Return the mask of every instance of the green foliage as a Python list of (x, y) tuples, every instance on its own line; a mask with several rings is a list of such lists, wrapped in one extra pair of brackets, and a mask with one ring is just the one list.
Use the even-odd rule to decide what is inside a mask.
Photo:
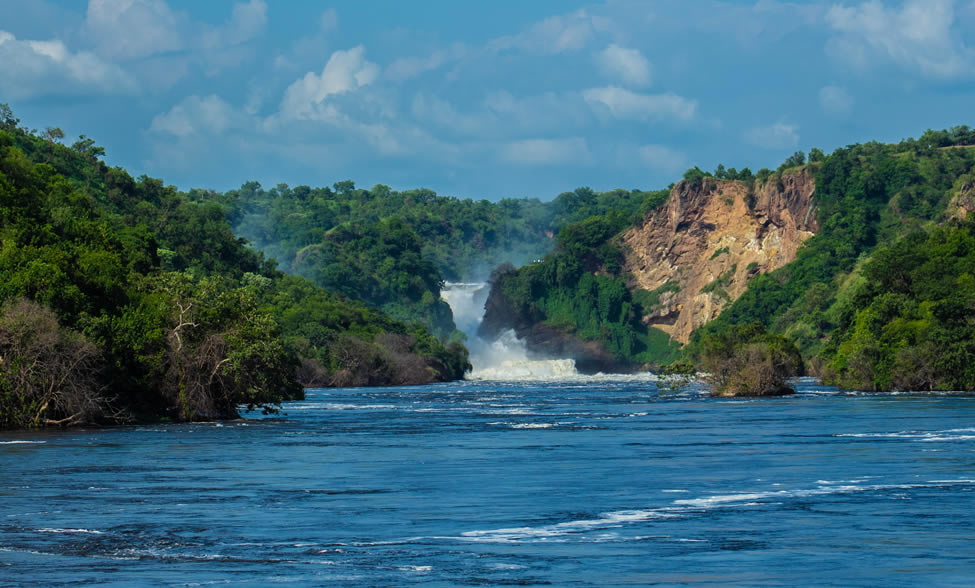
[[(455, 339), (463, 336), (455, 331), (449, 309), (440, 297), (443, 278), (455, 280), (477, 280), (503, 261), (522, 263), (539, 259), (552, 249), (552, 233), (568, 226), (561, 247), (579, 250), (600, 243), (665, 200), (667, 193), (616, 190), (599, 194), (586, 187), (562, 194), (547, 204), (534, 200), (471, 201), (439, 196), (427, 189), (398, 192), (380, 184), (369, 190), (357, 189), (351, 181), (335, 183), (334, 189), (280, 185), (267, 192), (254, 181), (224, 195), (205, 193), (195, 195), (199, 202), (221, 207), (239, 232), (282, 261), (283, 267), (306, 277), (325, 288), (379, 308), (402, 321), (420, 323), (441, 338)], [(621, 253), (617, 244), (609, 243), (587, 257), (586, 264), (600, 264), (615, 274), (620, 269)], [(606, 215), (598, 222), (578, 224), (595, 215)]]
[(382, 184), (367, 190), (358, 188), (350, 181), (335, 183), (334, 188), (279, 185), (267, 191), (255, 181), (244, 184), (240, 189), (221, 194), (199, 194), (201, 201), (218, 201), (226, 207), (226, 213), (236, 232), (250, 239), (255, 245), (280, 261), (285, 269), (291, 269), (304, 248), (322, 244), (332, 230), (357, 229), (397, 219), (421, 240), (423, 258), (434, 264), (441, 275), (451, 280), (470, 280), (488, 273), (490, 269), (504, 261), (521, 263), (541, 257), (551, 250), (552, 242), (546, 232), (551, 230), (552, 207), (533, 199), (508, 199), (495, 203), (440, 196), (428, 189), (396, 191)]
[(892, 245), (879, 248), (862, 268), (863, 279), (855, 285), (839, 324), (823, 354), (828, 364), (826, 372), (827, 379), (845, 387), (872, 390), (975, 390), (975, 274), (975, 217), (932, 230), (912, 233)]
[(701, 369), (707, 373), (704, 379), (712, 394), (719, 396), (754, 396), (777, 395), (793, 392), (786, 385), (786, 379), (802, 374), (803, 364), (799, 351), (792, 341), (780, 335), (769, 334), (761, 323), (752, 323), (718, 333), (712, 333), (702, 339), (694, 351), (695, 358)]
[(668, 292), (673, 292), (675, 293), (680, 291), (680, 285), (678, 281), (674, 280), (668, 282), (657, 288), (651, 291), (637, 289), (632, 292), (633, 301), (640, 305), (645, 313), (653, 311), (660, 303), (660, 299), (662, 295)]
[(801, 166), (806, 163), (806, 157), (805, 153), (801, 151), (797, 151), (786, 159), (777, 170), (781, 173), (785, 169)]
[[(975, 137), (966, 126), (947, 131), (928, 132), (917, 141), (909, 139), (895, 145), (870, 143), (842, 148), (823, 158), (815, 170), (817, 212), (821, 230), (801, 247), (794, 262), (771, 273), (754, 276), (747, 291), (714, 321), (692, 334), (692, 348), (709, 335), (756, 321), (777, 332), (793, 337), (807, 358), (822, 353), (834, 382), (871, 389), (887, 389), (909, 386), (935, 387), (971, 385), (953, 368), (943, 381), (927, 376), (912, 381), (903, 374), (927, 372), (903, 366), (918, 366), (928, 352), (938, 348), (926, 343), (890, 348), (870, 343), (866, 333), (893, 337), (893, 333), (859, 329), (862, 337), (854, 337), (856, 317), (874, 303), (862, 294), (874, 282), (891, 289), (890, 294), (904, 296), (890, 280), (881, 280), (874, 270), (867, 279), (866, 268), (877, 268), (876, 255), (891, 257), (886, 248), (944, 216), (947, 204), (964, 178), (975, 172), (975, 150), (966, 147)], [(920, 317), (920, 305), (929, 294), (910, 304), (899, 298), (884, 298), (878, 290), (876, 305), (884, 301), (884, 313)], [(912, 263), (923, 264), (929, 253), (910, 256), (905, 248), (896, 255), (903, 263), (884, 265), (898, 276), (909, 270)], [(862, 317), (860, 325), (875, 324), (879, 306)], [(914, 236), (910, 242), (919, 246), (921, 237)], [(848, 341), (841, 350), (839, 341)]]
[(714, 252), (710, 258), (710, 260), (714, 260), (722, 255), (730, 254), (730, 247), (723, 247), (718, 249)]
[(698, 372), (696, 367), (693, 362), (685, 358), (682, 358), (663, 367), (660, 372), (660, 379), (657, 383), (658, 391), (670, 393), (678, 393), (683, 391), (692, 383), (698, 379)]
[[(634, 217), (617, 211), (567, 225), (557, 234), (558, 250), (539, 263), (498, 273), (497, 279), (507, 301), (519, 316), (527, 317), (534, 322), (544, 322), (570, 333), (585, 341), (598, 341), (616, 360), (625, 365), (660, 364), (672, 361), (678, 357), (679, 347), (667, 334), (643, 324), (641, 319), (646, 312), (643, 303), (656, 302), (661, 294), (679, 287), (675, 284), (667, 284), (653, 292), (640, 291), (636, 299), (621, 278), (613, 277), (618, 271), (621, 254), (617, 235), (634, 221)], [(658, 207), (664, 200), (652, 196)]]
[[(8, 303), (0, 324), (0, 427), (166, 417), (189, 420), (236, 416), (238, 406), (273, 408), (276, 403), (302, 395), (295, 372), (309, 365), (327, 376), (354, 369), (329, 352), (344, 338), (359, 337), (367, 349), (391, 360), (385, 375), (391, 382), (410, 370), (413, 382), (459, 378), (469, 366), (463, 345), (446, 346), (424, 329), (409, 326), (369, 308), (282, 273), (233, 234), (226, 220), (230, 208), (213, 194), (184, 194), (148, 176), (135, 180), (121, 168), (110, 168), (98, 159), (105, 151), (83, 136), (71, 148), (60, 145), (55, 128), (41, 137), (17, 128), (9, 108), (0, 108), (0, 267), (0, 303)], [(411, 232), (387, 226), (371, 253), (394, 251), (400, 264), (419, 258), (419, 246)], [(34, 358), (80, 357), (72, 366), (86, 366), (78, 374), (54, 365), (27, 377), (19, 369)], [(418, 261), (407, 268), (425, 285), (439, 285), (437, 274)], [(393, 352), (382, 337), (400, 337)]]

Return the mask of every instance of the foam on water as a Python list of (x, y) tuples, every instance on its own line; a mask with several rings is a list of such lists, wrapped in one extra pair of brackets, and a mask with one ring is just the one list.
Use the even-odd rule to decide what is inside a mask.
[(855, 433), (837, 434), (836, 437), (845, 437), (871, 439), (902, 439), (926, 442), (962, 441), (975, 439), (975, 428), (957, 428), (937, 431), (904, 431), (880, 433)]
[(476, 334), (483, 317), (484, 307), (489, 291), (488, 283), (474, 283), (446, 283), (442, 291), (442, 297), (451, 308), (456, 326), (467, 335), (466, 345), (470, 351), (470, 359), (473, 369), (467, 376), (468, 380), (514, 382), (521, 381), (544, 382), (563, 382), (656, 381), (656, 376), (649, 372), (633, 374), (605, 374), (585, 375), (578, 372), (573, 358), (551, 358), (547, 359), (530, 357), (524, 340), (519, 339), (513, 330), (505, 330), (495, 341), (486, 341)]
[(745, 492), (674, 500), (670, 505), (657, 508), (622, 510), (603, 513), (594, 518), (576, 520), (540, 526), (468, 531), (453, 539), (464, 541), (494, 543), (514, 543), (557, 540), (565, 536), (622, 527), (629, 524), (691, 516), (697, 513), (720, 509), (749, 508), (761, 507), (776, 501), (799, 499), (868, 492), (879, 492), (951, 486), (966, 486), (975, 485), (975, 480), (956, 479), (952, 480), (929, 480), (925, 482), (898, 484), (874, 484), (862, 485), (825, 481), (818, 487), (756, 492)]
[(442, 291), (442, 297), (451, 308), (456, 326), (468, 336), (466, 344), (471, 353), (470, 358), (473, 369), (468, 378), (474, 380), (508, 381), (537, 380), (558, 380), (579, 377), (573, 359), (529, 359), (525, 342), (520, 340), (512, 330), (505, 331), (494, 341), (485, 341), (476, 334), (483, 317), (485, 303), (490, 287), (485, 283), (446, 283)]

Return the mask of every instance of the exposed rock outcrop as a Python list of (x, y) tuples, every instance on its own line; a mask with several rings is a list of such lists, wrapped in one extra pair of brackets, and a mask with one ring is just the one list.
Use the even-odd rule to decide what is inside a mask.
[(815, 189), (813, 177), (807, 167), (772, 178), (752, 190), (744, 183), (706, 178), (700, 183), (679, 182), (673, 189), (666, 205), (647, 218), (643, 225), (629, 230), (623, 235), (627, 260), (623, 272), (633, 275), (632, 287), (658, 292), (658, 302), (644, 318), (645, 323), (663, 330), (682, 343), (688, 342), (692, 330), (712, 319), (743, 293), (749, 280), (760, 273), (770, 272), (794, 260), (799, 246), (818, 230), (813, 194)]
[(975, 212), (975, 182), (967, 182), (961, 189), (950, 201), (948, 207), (948, 214), (953, 217), (961, 219), (966, 218), (968, 214)]

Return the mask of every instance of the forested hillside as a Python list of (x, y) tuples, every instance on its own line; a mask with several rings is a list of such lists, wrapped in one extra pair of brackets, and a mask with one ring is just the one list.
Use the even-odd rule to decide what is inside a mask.
[(380, 184), (368, 190), (356, 188), (352, 181), (341, 181), (330, 187), (289, 186), (282, 184), (268, 191), (253, 181), (223, 195), (201, 194), (202, 200), (220, 200), (230, 209), (229, 217), (237, 233), (251, 240), (255, 246), (281, 262), (281, 268), (308, 278), (323, 287), (366, 302), (403, 321), (419, 321), (439, 337), (458, 338), (448, 306), (441, 299), (440, 282), (482, 280), (501, 263), (520, 265), (539, 259), (552, 250), (553, 233), (570, 223), (611, 211), (625, 215), (638, 209), (649, 194), (634, 189), (598, 193), (586, 187), (562, 194), (546, 204), (536, 199), (505, 199), (495, 203), (441, 196), (426, 188), (399, 192)]
[[(774, 272), (754, 278), (745, 293), (715, 321), (695, 333), (694, 341), (755, 321), (794, 340), (815, 371), (843, 385), (871, 389), (903, 389), (912, 387), (906, 380), (894, 378), (891, 373), (906, 369), (907, 362), (916, 361), (921, 348), (929, 355), (961, 356), (924, 387), (975, 389), (975, 379), (958, 362), (972, 359), (970, 333), (949, 314), (930, 313), (942, 302), (943, 293), (971, 273), (964, 246), (953, 248), (921, 247), (931, 239), (964, 240), (968, 225), (955, 226), (964, 212), (951, 203), (971, 191), (975, 161), (975, 132), (963, 126), (947, 131), (928, 131), (918, 140), (909, 139), (896, 144), (869, 143), (839, 149), (824, 159), (815, 173), (820, 232), (804, 244), (794, 262)], [(914, 332), (883, 331), (882, 327), (898, 316), (921, 320), (923, 315), (928, 325)], [(909, 300), (918, 307), (896, 310), (897, 304), (875, 316), (881, 301)], [(923, 279), (895, 273), (913, 264), (912, 272), (939, 267), (939, 271)], [(875, 350), (862, 346), (867, 332), (875, 339)]]
[[(922, 137), (893, 144), (868, 143), (841, 148), (828, 156), (816, 149), (808, 157), (798, 152), (774, 171), (729, 170), (720, 165), (712, 174), (694, 167), (685, 174), (686, 184), (716, 187), (722, 182), (738, 182), (745, 197), (754, 199), (758, 189), (803, 171), (813, 176), (817, 233), (801, 245), (793, 262), (767, 273), (747, 268), (748, 286), (715, 320), (694, 331), (684, 355), (700, 362), (715, 340), (745, 328), (793, 340), (813, 372), (843, 386), (881, 390), (919, 388), (975, 390), (975, 348), (972, 329), (975, 301), (971, 295), (971, 221), (960, 220), (975, 209), (975, 130), (959, 127), (946, 131), (927, 131)], [(626, 220), (610, 214), (566, 226), (559, 234), (557, 251), (542, 262), (498, 275), (493, 293), (497, 314), (491, 322), (495, 330), (514, 325), (527, 335), (540, 324), (601, 346), (623, 364), (660, 364), (675, 356), (671, 347), (654, 343), (644, 325), (673, 282), (653, 291), (639, 289), (620, 269), (620, 236), (626, 228), (643, 225), (648, 215)], [(651, 212), (660, 202), (648, 197), (642, 209)], [(690, 297), (708, 295), (710, 284)], [(688, 190), (674, 190), (670, 199), (685, 194)], [(711, 259), (728, 252), (719, 248)], [(640, 253), (653, 259), (653, 250)]]
[(511, 327), (537, 351), (557, 356), (569, 353), (583, 371), (629, 371), (651, 364), (660, 365), (676, 358), (680, 346), (659, 330), (645, 325), (642, 319), (653, 303), (647, 293), (635, 293), (628, 289), (621, 273), (623, 258), (619, 236), (622, 230), (663, 203), (668, 191), (645, 193), (635, 210), (618, 210), (566, 225), (558, 234), (556, 251), (540, 262), (517, 269), (509, 266), (498, 271), (493, 277), (492, 290), (481, 331), (490, 338)]
[(421, 327), (398, 322), (365, 305), (283, 273), (230, 231), (226, 207), (200, 193), (185, 195), (153, 178), (133, 179), (125, 170), (102, 163), (103, 150), (85, 136), (69, 147), (59, 144), (64, 134), (55, 127), (38, 134), (23, 128), (5, 104), (0, 109), (0, 428), (166, 418), (180, 421), (236, 416), (238, 405), (269, 408), (285, 399), (301, 397), (303, 385), (403, 384), (460, 378), (469, 366), (462, 344), (447, 347)]
[[(482, 332), (489, 337), (511, 327), (537, 351), (575, 358), (583, 371), (626, 371), (664, 365), (682, 356), (704, 367), (735, 363), (739, 345), (760, 356), (764, 344), (801, 370), (794, 348), (811, 371), (840, 386), (870, 389), (975, 389), (975, 144), (975, 132), (963, 126), (892, 144), (870, 143), (791, 157), (776, 170), (690, 169), (676, 188), (653, 192), (580, 188), (549, 201), (507, 199), (494, 203), (439, 196), (428, 190), (359, 189), (347, 181), (324, 188), (278, 186), (267, 191), (254, 181), (228, 193), (195, 190), (185, 193), (147, 176), (136, 178), (101, 161), (105, 151), (85, 136), (65, 147), (61, 130), (27, 131), (5, 105), (0, 105), (0, 428), (155, 419), (191, 420), (234, 417), (240, 405), (270, 409), (283, 400), (302, 396), (302, 386), (415, 384), (461, 378), (471, 365), (440, 290), (445, 280), (473, 280), (495, 271)], [(745, 235), (721, 234), (730, 243), (696, 258), (720, 274), (708, 283), (687, 279), (683, 253), (665, 240), (636, 257), (630, 249), (642, 241), (622, 236), (657, 215), (672, 216), (696, 201), (696, 232), (717, 234), (707, 214), (752, 214), (766, 241), (752, 245)], [(716, 319), (694, 330), (684, 350), (664, 332), (647, 325), (667, 318), (664, 300), (690, 302), (713, 295), (732, 274), (742, 279), (733, 297), (724, 290)], [(754, 263), (742, 268), (724, 258), (738, 250), (781, 255), (783, 242), (766, 228), (777, 222), (775, 209), (802, 218), (809, 230), (778, 265)], [(647, 269), (658, 249), (673, 256), (659, 288), (641, 289), (634, 262)], [(783, 194), (806, 198), (802, 207), (771, 204)], [(678, 234), (690, 226), (677, 219), (663, 219)], [(782, 188), (804, 177), (804, 192)], [(660, 208), (679, 197), (685, 206)], [(696, 291), (674, 295), (690, 283)], [(283, 271), (261, 249), (282, 261)]]

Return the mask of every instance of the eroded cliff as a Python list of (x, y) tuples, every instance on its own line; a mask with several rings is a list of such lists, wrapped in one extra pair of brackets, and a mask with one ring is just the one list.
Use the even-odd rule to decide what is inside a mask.
[(623, 273), (632, 275), (632, 287), (651, 292), (649, 313), (643, 318), (645, 323), (663, 330), (682, 343), (687, 343), (693, 329), (711, 320), (743, 293), (751, 277), (774, 270), (794, 260), (799, 246), (818, 230), (813, 195), (815, 187), (811, 172), (807, 167), (774, 177), (750, 189), (745, 183), (707, 178), (698, 183), (680, 182), (673, 188), (668, 202), (641, 225), (625, 232), (623, 237), (626, 260)]

